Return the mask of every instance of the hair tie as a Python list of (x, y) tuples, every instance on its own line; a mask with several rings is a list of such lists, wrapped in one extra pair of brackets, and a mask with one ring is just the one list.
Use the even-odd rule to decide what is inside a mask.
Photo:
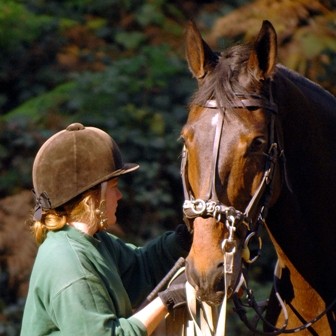
[(46, 192), (42, 192), (38, 197), (34, 189), (32, 191), (34, 195), (35, 201), (35, 205), (33, 219), (36, 221), (41, 221), (42, 216), (44, 208), (45, 209), (51, 209), (51, 203), (47, 193)]

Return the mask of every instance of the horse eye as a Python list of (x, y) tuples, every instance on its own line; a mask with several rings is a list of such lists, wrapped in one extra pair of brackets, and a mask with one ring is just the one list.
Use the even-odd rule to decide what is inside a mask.
[(254, 138), (249, 147), (248, 151), (254, 153), (263, 151), (266, 143), (266, 139), (264, 137), (260, 136), (255, 138)]
[(245, 108), (247, 108), (247, 110), (249, 110), (251, 112), (255, 111), (261, 108), (259, 107), (249, 106)]

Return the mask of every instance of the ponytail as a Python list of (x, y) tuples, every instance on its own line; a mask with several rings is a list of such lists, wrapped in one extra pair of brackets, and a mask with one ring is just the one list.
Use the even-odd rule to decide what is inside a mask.
[(76, 221), (85, 223), (90, 227), (94, 229), (99, 227), (99, 219), (97, 216), (96, 210), (99, 206), (100, 188), (93, 188), (65, 204), (61, 208), (45, 210), (42, 215), (41, 220), (32, 220), (31, 227), (32, 232), (38, 245), (42, 244), (46, 238), (48, 231), (56, 231), (61, 229), (68, 223), (74, 222)]

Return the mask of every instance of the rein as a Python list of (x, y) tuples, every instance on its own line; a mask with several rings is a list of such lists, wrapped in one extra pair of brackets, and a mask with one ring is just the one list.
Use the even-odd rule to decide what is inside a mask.
[[(270, 336), (284, 334), (291, 334), (299, 332), (309, 328), (315, 323), (320, 320), (323, 316), (329, 313), (336, 303), (336, 298), (320, 313), (315, 317), (309, 321), (295, 328), (287, 329), (288, 323), (288, 313), (284, 302), (281, 297), (279, 293), (278, 287), (278, 283), (281, 278), (281, 267), (279, 266), (279, 262), (277, 262), (274, 271), (273, 286), (277, 300), (283, 312), (284, 316), (284, 321), (283, 326), (279, 328), (272, 324), (263, 317), (262, 312), (260, 306), (256, 301), (254, 297), (253, 291), (247, 287), (244, 288), (246, 291), (247, 304), (243, 304), (242, 302), (236, 293), (233, 294), (233, 300), (235, 307), (234, 309), (237, 313), (240, 318), (244, 323), (250, 331), (252, 331), (254, 335), (259, 335)], [(246, 313), (246, 308), (252, 308), (256, 313), (256, 317), (264, 323), (271, 331), (266, 332), (257, 330), (256, 325), (257, 324), (253, 325), (247, 318)]]

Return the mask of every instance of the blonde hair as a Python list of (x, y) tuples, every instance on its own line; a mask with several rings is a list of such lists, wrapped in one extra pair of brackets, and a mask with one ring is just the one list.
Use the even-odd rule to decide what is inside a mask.
[(38, 245), (42, 244), (46, 237), (48, 231), (57, 231), (63, 228), (67, 224), (73, 222), (82, 222), (87, 224), (90, 229), (98, 229), (100, 224), (100, 217), (97, 211), (100, 205), (100, 184), (98, 187), (91, 189), (56, 209), (52, 209), (44, 211), (40, 221), (32, 220), (31, 229)]

